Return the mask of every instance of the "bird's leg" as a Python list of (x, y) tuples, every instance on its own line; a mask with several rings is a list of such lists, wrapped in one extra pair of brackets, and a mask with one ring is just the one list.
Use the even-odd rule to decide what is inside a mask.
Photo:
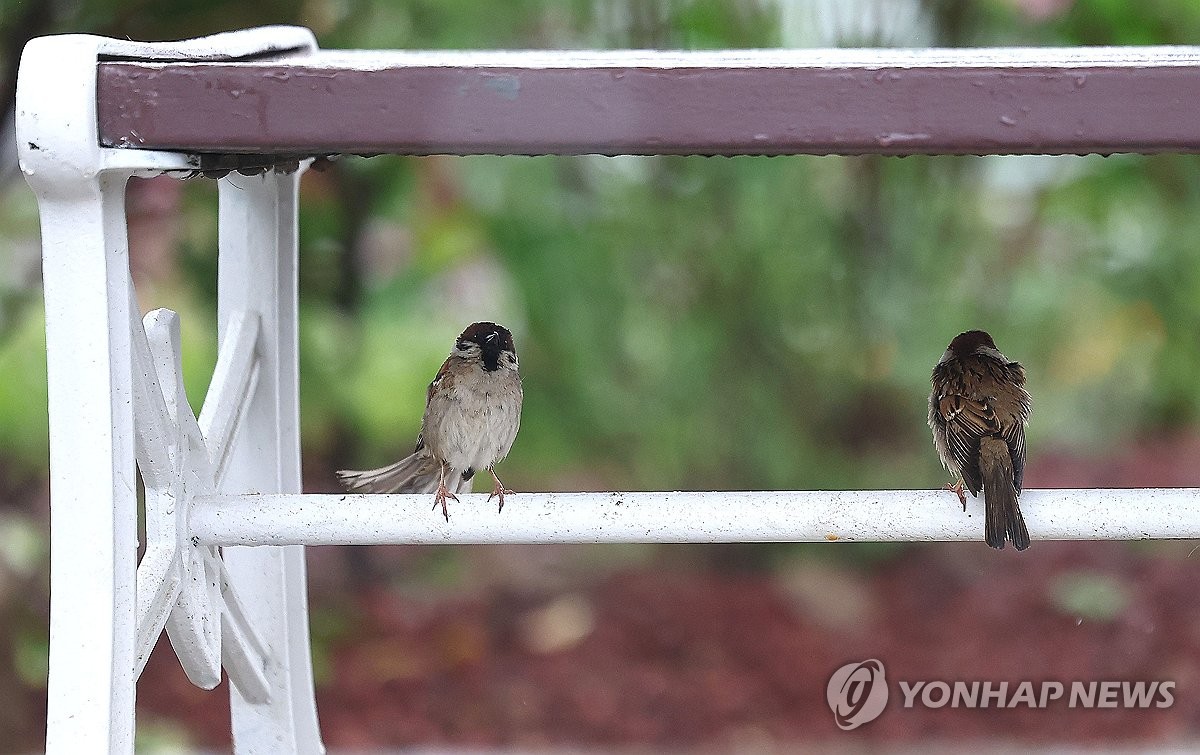
[(439, 463), (439, 485), (435, 494), (434, 507), (435, 511), (440, 502), (444, 517), (448, 523), (447, 498), (452, 499), (458, 502), (458, 498), (448, 490), (445, 484), (445, 463)]
[(490, 465), (488, 469), (495, 483), (494, 489), (489, 496), (488, 501), (495, 497), (499, 496), (499, 506), (498, 511), (502, 511), (505, 499), (505, 495), (513, 493), (513, 491), (505, 489), (502, 483)]
[(944, 489), (954, 492), (958, 497), (962, 505), (962, 508), (965, 513), (967, 501), (964, 491), (964, 479), (960, 477), (955, 483), (946, 483)]

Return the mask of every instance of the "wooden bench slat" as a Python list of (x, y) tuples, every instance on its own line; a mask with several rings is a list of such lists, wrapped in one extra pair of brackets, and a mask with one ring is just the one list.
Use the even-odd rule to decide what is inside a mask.
[(325, 51), (292, 59), (202, 63), (106, 61), (98, 69), (98, 115), (102, 145), (182, 151), (284, 155), (397, 153), (404, 154), (926, 154), (1188, 152), (1200, 150), (1200, 47), (1152, 48), (1018, 48), (955, 50), (766, 50), (711, 53), (649, 52), (407, 52)]

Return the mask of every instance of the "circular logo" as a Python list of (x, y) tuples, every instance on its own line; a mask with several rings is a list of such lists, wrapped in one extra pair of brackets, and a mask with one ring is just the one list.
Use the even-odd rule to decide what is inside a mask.
[(827, 701), (834, 715), (836, 723), (840, 729), (847, 731), (853, 730), (877, 718), (885, 708), (888, 697), (888, 690), (883, 663), (875, 658), (863, 661), (846, 664), (835, 671), (829, 680), (826, 693)]

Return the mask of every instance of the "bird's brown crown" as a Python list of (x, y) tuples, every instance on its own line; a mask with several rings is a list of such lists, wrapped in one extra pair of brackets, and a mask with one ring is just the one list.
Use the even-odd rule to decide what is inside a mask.
[(459, 342), (472, 342), (478, 345), (485, 352), (497, 352), (505, 350), (515, 352), (514, 342), (510, 331), (504, 327), (491, 322), (477, 322), (468, 326), (458, 338)]
[(974, 354), (981, 346), (995, 350), (996, 346), (991, 336), (987, 332), (979, 330), (972, 330), (960, 334), (953, 339), (949, 345), (949, 351), (957, 358)]

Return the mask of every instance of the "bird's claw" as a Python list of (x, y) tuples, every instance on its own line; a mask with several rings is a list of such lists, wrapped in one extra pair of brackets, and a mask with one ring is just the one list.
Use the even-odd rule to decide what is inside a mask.
[(502, 511), (506, 494), (512, 494), (514, 491), (506, 489), (496, 474), (493, 468), (489, 467), (488, 470), (493, 478), (495, 484), (493, 490), (489, 496), (488, 501), (489, 503), (493, 497), (499, 497), (499, 505), (498, 512)]
[(433, 508), (435, 511), (440, 503), (442, 511), (446, 521), (448, 522), (449, 518), (448, 514), (447, 499), (452, 499), (458, 502), (457, 496), (450, 492), (444, 485), (440, 485), (435, 494)]
[(963, 513), (966, 511), (967, 500), (964, 491), (964, 480), (960, 478), (956, 483), (947, 483), (944, 485), (944, 489), (955, 493), (958, 497), (962, 506)]
[(493, 497), (499, 497), (499, 505), (498, 512), (502, 511), (506, 495), (514, 493), (514, 491), (506, 489), (502, 486), (496, 486), (487, 499), (489, 503)]

